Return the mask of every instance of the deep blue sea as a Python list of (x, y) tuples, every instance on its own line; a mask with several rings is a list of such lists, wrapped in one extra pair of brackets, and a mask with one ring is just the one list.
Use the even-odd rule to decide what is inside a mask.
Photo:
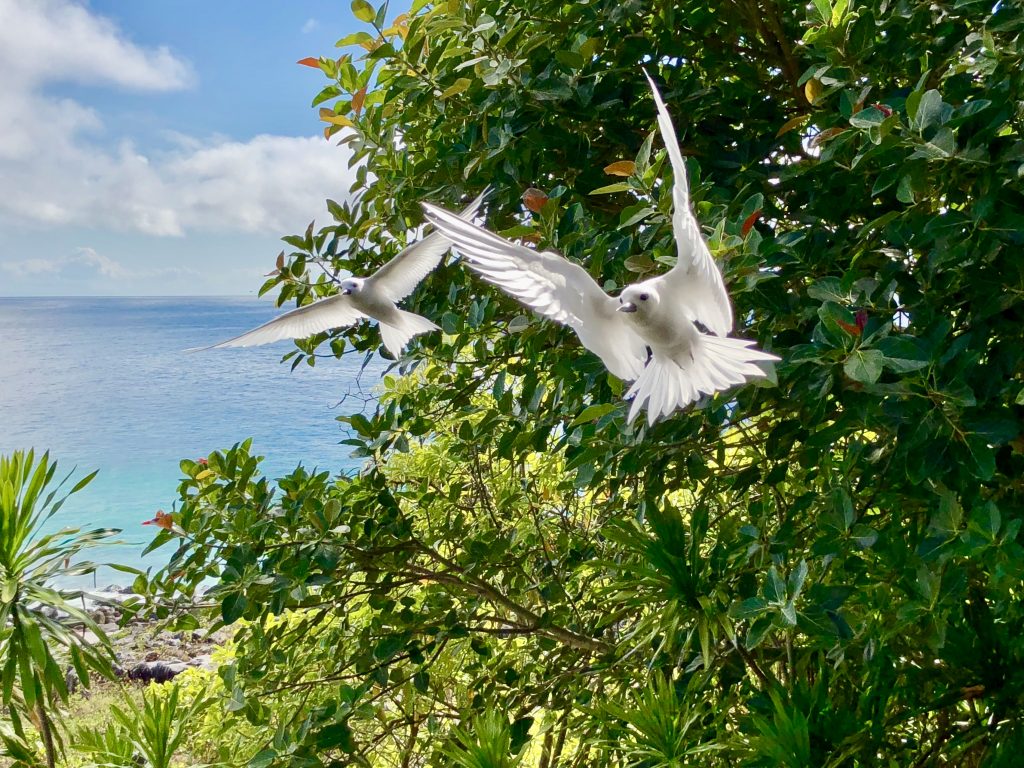
[[(50, 451), (62, 475), (77, 465), (76, 478), (99, 469), (93, 482), (67, 502), (51, 526), (111, 527), (123, 529), (124, 545), (92, 550), (92, 560), (114, 561), (138, 567), (159, 566), (171, 553), (170, 545), (141, 559), (141, 552), (155, 529), (139, 525), (161, 508), (169, 511), (176, 497), (181, 458), (196, 458), (251, 437), (254, 452), (266, 457), (261, 469), (271, 478), (281, 477), (299, 465), (347, 473), (358, 471), (361, 461), (350, 458), (351, 448), (338, 443), (348, 436), (335, 417), (370, 408), (384, 360), (377, 359), (360, 374), (363, 357), (353, 354), (337, 360), (318, 360), (315, 369), (303, 363), (293, 372), (279, 359), (294, 346), (285, 341), (261, 347), (185, 353), (186, 348), (212, 344), (254, 327), (280, 313), (269, 301), (252, 298), (188, 298), (0, 298), (0, 454), (24, 447)], [(130, 581), (131, 577), (106, 569), (97, 576), (98, 585)]]

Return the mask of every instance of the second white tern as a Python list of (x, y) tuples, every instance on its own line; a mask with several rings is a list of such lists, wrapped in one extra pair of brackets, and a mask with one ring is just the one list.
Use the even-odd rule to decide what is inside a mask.
[[(377, 320), (384, 345), (396, 360), (400, 357), (403, 349), (412, 337), (439, 328), (425, 317), (398, 308), (397, 303), (410, 294), (429, 273), (436, 268), (452, 244), (439, 233), (433, 232), (404, 249), (370, 276), (364, 277), (351, 276), (340, 281), (340, 293), (290, 311), (252, 330), (208, 348), (240, 347), (260, 345), (286, 339), (303, 338), (332, 329), (351, 325), (365, 318)], [(486, 189), (455, 218), (471, 219), (475, 216), (486, 194)]]

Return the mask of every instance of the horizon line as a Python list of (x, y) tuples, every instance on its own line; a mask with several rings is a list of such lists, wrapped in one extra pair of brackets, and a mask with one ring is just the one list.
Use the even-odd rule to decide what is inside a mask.
[(261, 297), (254, 292), (243, 294), (46, 294), (24, 295), (10, 295), (0, 294), (0, 300), (11, 299), (138, 299), (142, 298), (165, 299), (195, 299), (208, 298), (213, 299), (236, 298), (252, 298), (259, 299), (268, 298), (268, 293)]

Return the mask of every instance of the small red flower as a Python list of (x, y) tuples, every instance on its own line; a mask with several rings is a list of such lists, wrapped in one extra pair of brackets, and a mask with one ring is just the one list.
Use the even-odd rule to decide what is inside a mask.
[(872, 106), (881, 112), (887, 117), (891, 116), (893, 112), (892, 108), (886, 105), (879, 103), (873, 103)]
[(158, 510), (154, 518), (143, 522), (142, 525), (154, 525), (165, 530), (171, 530), (174, 525), (174, 519), (172, 514), (164, 512), (163, 510)]
[(199, 457), (196, 461), (199, 465), (204, 466), (208, 466), (208, 462), (207, 458), (203, 457)]
[(862, 308), (858, 310), (855, 314), (855, 321), (858, 328), (862, 331), (865, 327), (867, 323), (868, 319), (868, 314), (867, 310)]

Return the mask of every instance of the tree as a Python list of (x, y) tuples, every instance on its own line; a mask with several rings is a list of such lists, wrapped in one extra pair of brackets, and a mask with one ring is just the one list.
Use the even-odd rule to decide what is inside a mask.
[[(452, 263), (425, 281), (409, 306), (443, 327), (393, 367), (374, 415), (344, 417), (368, 471), (347, 480), (296, 470), (275, 496), (244, 445), (210, 457), (209, 468), (185, 462), (178, 521), (186, 534), (168, 569), (177, 579), (144, 585), (154, 593), (193, 592), (204, 578), (215, 577), (222, 621), (242, 619), (235, 662), (223, 675), (233, 708), (266, 734), (252, 763), (421, 765), (458, 751), (460, 724), (500, 705), (509, 717), (509, 749), (534, 765), (1011, 765), (1024, 742), (1020, 588), (1024, 389), (1021, 135), (1023, 9), (1012, 3), (817, 0), (803, 4), (669, 1), (417, 3), (398, 19), (357, 0), (352, 9), (369, 27), (339, 42), (346, 54), (317, 62), (330, 82), (316, 98), (328, 136), (352, 146), (361, 194), (354, 202), (327, 202), (332, 222), (295, 237), (264, 289), (299, 305), (334, 292), (336, 270), (367, 271), (396, 253), (395, 236), (421, 223), (420, 199), (449, 205), (493, 185), (487, 226), (576, 259), (611, 290), (673, 262), (668, 175), (641, 64), (658, 80), (687, 156), (696, 212), (729, 285), (741, 334), (782, 356), (775, 382), (728, 391), (651, 428), (624, 424), (623, 386), (563, 328), (541, 321)], [(317, 354), (376, 351), (377, 334), (358, 328), (302, 341), (289, 358), (314, 364)], [(530, 186), (548, 196), (536, 212), (519, 200)]]
[[(24, 762), (29, 758), (24, 742), (23, 718), (28, 718), (40, 731), (48, 765), (53, 768), (60, 742), (50, 713), (69, 696), (65, 668), (69, 661), (84, 686), (89, 686), (90, 670), (111, 678), (113, 655), (105, 635), (87, 611), (71, 602), (83, 596), (81, 591), (58, 586), (59, 580), (94, 572), (95, 564), (77, 559), (82, 552), (109, 537), (113, 531), (100, 529), (84, 532), (70, 526), (45, 535), (41, 528), (58, 512), (68, 497), (85, 487), (95, 475), (95, 471), (78, 482), (62, 496), (58, 495), (71, 475), (54, 485), (57, 466), (45, 452), (37, 462), (34, 452), (17, 452), (0, 458), (0, 657), (4, 660), (0, 680), (2, 703), (10, 715), (13, 733), (3, 738), (9, 752)], [(85, 639), (85, 630), (93, 634), (94, 640)]]

